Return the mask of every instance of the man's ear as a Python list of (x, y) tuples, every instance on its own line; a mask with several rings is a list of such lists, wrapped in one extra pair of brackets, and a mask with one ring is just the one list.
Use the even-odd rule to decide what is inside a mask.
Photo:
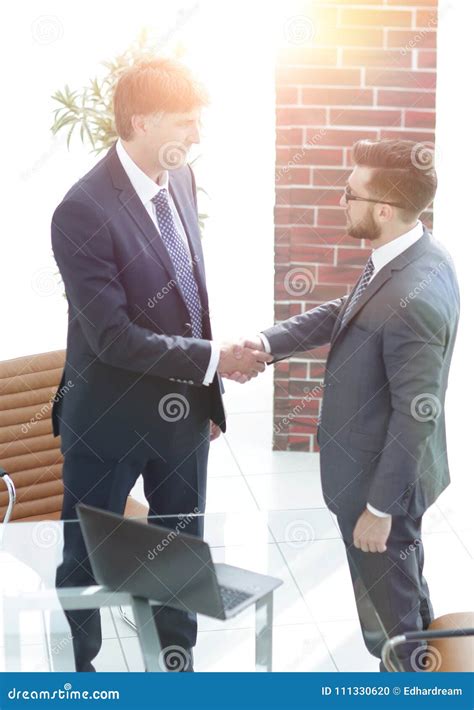
[(394, 216), (394, 208), (390, 205), (382, 203), (379, 210), (379, 219), (384, 222), (388, 222), (392, 220)]
[(136, 114), (131, 117), (131, 123), (134, 135), (143, 135), (146, 131), (146, 117), (140, 114)]

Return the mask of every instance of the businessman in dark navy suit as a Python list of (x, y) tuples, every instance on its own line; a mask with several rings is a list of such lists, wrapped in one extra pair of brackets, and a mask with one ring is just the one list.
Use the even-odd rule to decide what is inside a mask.
[[(137, 63), (119, 78), (114, 97), (115, 122), (119, 139), (100, 162), (71, 188), (55, 211), (52, 222), (52, 248), (64, 282), (69, 310), (66, 363), (62, 380), (72, 383), (53, 406), (53, 431), (62, 438), (64, 488), (63, 520), (77, 519), (75, 506), (79, 501), (122, 514), (128, 494), (141, 473), (151, 517), (205, 512), (208, 442), (226, 428), (220, 376), (230, 376), (238, 370), (248, 378), (260, 373), (271, 356), (239, 345), (213, 343), (198, 220), (195, 180), (186, 160), (191, 145), (199, 142), (200, 113), (207, 100), (204, 91), (184, 66), (168, 58)], [(194, 615), (162, 607), (154, 614), (167, 666), (167, 648), (176, 656), (177, 646), (182, 654), (181, 670), (192, 670), (192, 651), (198, 629)], [(99, 611), (68, 611), (77, 671), (94, 671), (93, 660), (102, 646)], [(57, 574), (57, 587), (95, 584), (78, 525), (65, 526), (64, 557)], [(186, 532), (202, 535), (202, 518), (196, 517), (186, 524)]]

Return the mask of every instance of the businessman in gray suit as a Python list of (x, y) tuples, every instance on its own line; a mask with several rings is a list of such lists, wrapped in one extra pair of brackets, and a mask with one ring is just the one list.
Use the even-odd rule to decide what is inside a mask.
[[(277, 361), (330, 342), (325, 375), (323, 405), (318, 432), (323, 493), (329, 509), (335, 514), (345, 543), (364, 640), (370, 652), (380, 658), (384, 637), (427, 628), (433, 617), (428, 588), (423, 575), (422, 515), (449, 483), (445, 428), (444, 402), (459, 313), (459, 290), (450, 256), (418, 219), (434, 198), (437, 180), (434, 168), (418, 160), (419, 145), (406, 140), (358, 141), (353, 148), (354, 168), (340, 203), (346, 210), (348, 232), (353, 238), (369, 241), (373, 251), (360, 278), (351, 293), (278, 324), (247, 340), (247, 344), (266, 349)], [(409, 671), (423, 670), (424, 649), (411, 643), (400, 646), (399, 668)]]

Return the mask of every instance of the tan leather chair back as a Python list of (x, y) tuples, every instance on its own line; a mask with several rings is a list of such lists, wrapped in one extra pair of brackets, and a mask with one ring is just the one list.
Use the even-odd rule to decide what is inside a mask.
[[(474, 672), (474, 636), (467, 636), (463, 638), (454, 638), (434, 639), (427, 642), (431, 650), (427, 653), (434, 671), (443, 672)], [(474, 612), (459, 612), (442, 616), (434, 620), (429, 627), (429, 631), (474, 628)]]
[[(17, 498), (11, 521), (59, 520), (62, 507), (63, 495), (62, 468), (63, 458), (60, 449), (60, 437), (53, 437), (51, 416), (52, 400), (59, 386), (65, 361), (65, 349), (0, 362), (0, 464), (10, 476), (16, 486)], [(146, 518), (149, 508), (128, 495), (124, 514), (128, 517)], [(8, 503), (8, 492), (0, 481), (0, 522), (3, 522)]]
[[(0, 362), (0, 464), (12, 478), (17, 491), (17, 500), (11, 520), (38, 519), (59, 519), (63, 496), (62, 469), (63, 459), (60, 449), (60, 437), (53, 437), (51, 420), (52, 400), (59, 385), (65, 360), (65, 350), (59, 350)], [(8, 494), (0, 482), (0, 523), (3, 519), (8, 501)]]

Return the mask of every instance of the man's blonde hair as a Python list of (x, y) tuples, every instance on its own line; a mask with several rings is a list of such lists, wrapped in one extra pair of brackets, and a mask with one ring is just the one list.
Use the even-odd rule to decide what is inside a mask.
[(185, 113), (208, 104), (208, 95), (204, 88), (193, 76), (189, 69), (183, 64), (176, 60), (169, 58), (154, 58), (141, 60), (129, 68), (120, 76), (115, 89), (113, 103), (116, 130), (119, 137), (124, 140), (130, 140), (133, 136), (132, 115), (148, 115), (160, 112), (168, 112)]

